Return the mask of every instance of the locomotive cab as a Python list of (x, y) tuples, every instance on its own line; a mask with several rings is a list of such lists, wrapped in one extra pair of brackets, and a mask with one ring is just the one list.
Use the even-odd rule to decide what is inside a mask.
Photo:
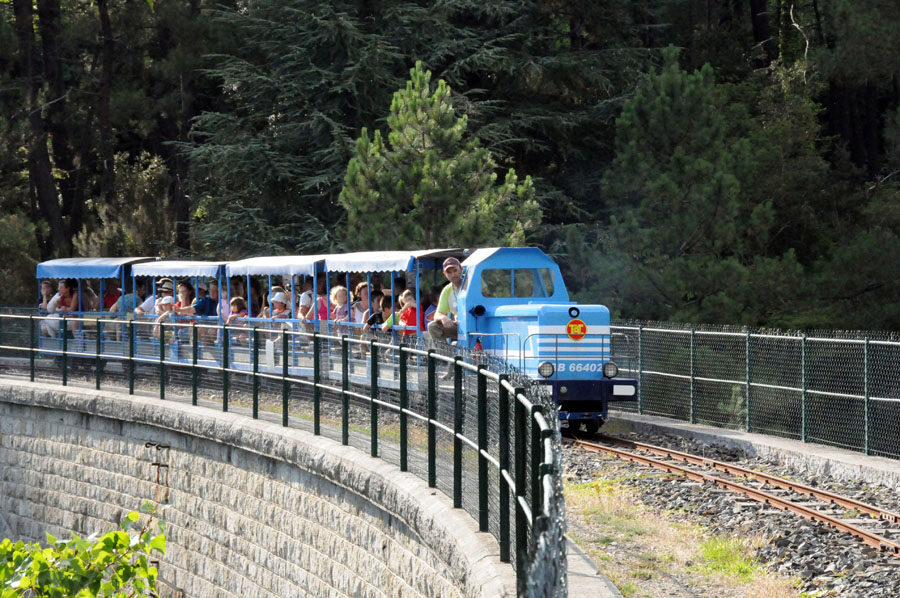
[(478, 349), (505, 360), (533, 379), (548, 386), (558, 404), (563, 425), (575, 427), (583, 423), (589, 432), (596, 431), (606, 418), (610, 401), (636, 401), (637, 381), (623, 376), (611, 353), (610, 318), (608, 309), (601, 305), (580, 305), (570, 300), (558, 265), (538, 248), (495, 248), (475, 250), (464, 262), (464, 281), (459, 297), (459, 343), (471, 349)]

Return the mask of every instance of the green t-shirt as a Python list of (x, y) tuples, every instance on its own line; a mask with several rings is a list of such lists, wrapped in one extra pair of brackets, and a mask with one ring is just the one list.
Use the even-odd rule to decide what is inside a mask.
[(452, 283), (446, 285), (443, 289), (440, 296), (437, 309), (440, 312), (447, 315), (452, 315), (452, 319), (457, 319), (457, 310), (458, 290), (453, 288)]

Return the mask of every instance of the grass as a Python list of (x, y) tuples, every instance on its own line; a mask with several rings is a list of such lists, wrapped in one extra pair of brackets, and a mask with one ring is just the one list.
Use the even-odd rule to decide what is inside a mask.
[(685, 588), (697, 595), (761, 598), (800, 597), (795, 581), (769, 573), (754, 558), (756, 550), (762, 543), (763, 539), (714, 536), (697, 524), (675, 521), (670, 514), (657, 512), (641, 504), (627, 483), (629, 478), (621, 477), (578, 484), (567, 483), (564, 490), (569, 518), (570, 535), (594, 560), (600, 569), (616, 586), (626, 598), (666, 595), (672, 591), (681, 594)]
[(745, 583), (751, 581), (755, 575), (759, 573), (761, 568), (754, 556), (755, 549), (750, 541), (743, 539), (717, 536), (708, 538), (702, 543), (699, 553), (702, 558), (702, 565), (708, 572), (722, 574), (739, 580)]

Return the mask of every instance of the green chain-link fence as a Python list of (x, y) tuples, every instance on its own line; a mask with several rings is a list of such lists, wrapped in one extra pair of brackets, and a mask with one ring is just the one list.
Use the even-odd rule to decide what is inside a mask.
[(566, 596), (565, 510), (562, 495), (560, 449), (556, 407), (541, 389), (502, 362), (487, 359), (484, 355), (459, 353), (448, 346), (428, 350), (420, 344), (391, 342), (391, 338), (341, 334), (334, 330), (317, 333), (297, 329), (301, 324), (260, 325), (256, 328), (209, 326), (193, 323), (165, 323), (160, 326), (146, 320), (68, 319), (39, 317), (21, 312), (0, 314), (0, 372), (2, 376), (107, 389), (243, 413), (252, 418), (267, 418), (351, 445), (413, 473), (452, 498), (455, 507), (464, 509), (499, 542), (501, 560), (512, 564), (517, 573), (520, 596)]
[(806, 333), (754, 330), (723, 326), (691, 327), (673, 323), (617, 322), (613, 324), (613, 352), (634, 355), (636, 365), (622, 371), (639, 379), (639, 401), (627, 409), (648, 414), (837, 446), (876, 455), (900, 459), (900, 340), (889, 333), (819, 331)]

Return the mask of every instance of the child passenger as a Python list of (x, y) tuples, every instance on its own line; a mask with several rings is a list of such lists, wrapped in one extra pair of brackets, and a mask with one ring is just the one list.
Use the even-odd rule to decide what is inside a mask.
[[(402, 335), (411, 335), (416, 333), (417, 328), (421, 329), (418, 320), (418, 311), (415, 304), (415, 298), (414, 293), (408, 289), (402, 292), (399, 298), (401, 309), (398, 315), (398, 326), (404, 327), (398, 332)], [(382, 330), (386, 332), (390, 330), (393, 324), (393, 315), (389, 315), (382, 326)]]
[(349, 310), (347, 292), (346, 287), (338, 285), (331, 289), (330, 300), (333, 305), (331, 313), (331, 319), (337, 322), (347, 322), (349, 319)]

